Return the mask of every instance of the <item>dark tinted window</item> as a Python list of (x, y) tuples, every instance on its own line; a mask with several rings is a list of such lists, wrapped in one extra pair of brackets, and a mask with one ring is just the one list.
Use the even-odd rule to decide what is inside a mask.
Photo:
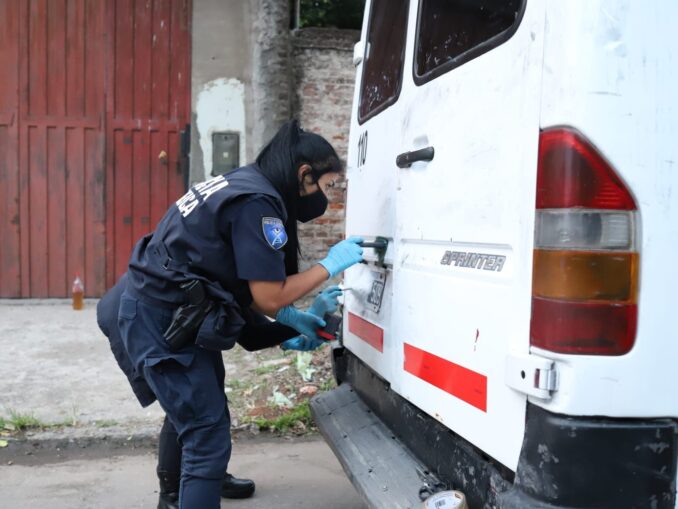
[(426, 81), (483, 53), (508, 39), (519, 22), (523, 9), (524, 0), (421, 0), (418, 24), (415, 64), (415, 76), (418, 82)]
[(371, 8), (366, 49), (363, 70), (362, 84), (359, 108), (359, 118), (361, 122), (367, 118), (381, 111), (397, 100), (402, 83), (404, 52), (406, 39), (407, 15), (409, 2), (405, 0), (373, 0)]

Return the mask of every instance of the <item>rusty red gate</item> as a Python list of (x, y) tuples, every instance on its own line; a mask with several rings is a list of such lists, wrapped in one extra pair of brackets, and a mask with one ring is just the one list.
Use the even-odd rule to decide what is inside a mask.
[(152, 229), (166, 208), (184, 189), (185, 160), (180, 150), (181, 133), (190, 119), (190, 0), (0, 0), (0, 235), (0, 297), (67, 297), (72, 279), (77, 272), (84, 278), (87, 296), (99, 296), (123, 272), (134, 241)]

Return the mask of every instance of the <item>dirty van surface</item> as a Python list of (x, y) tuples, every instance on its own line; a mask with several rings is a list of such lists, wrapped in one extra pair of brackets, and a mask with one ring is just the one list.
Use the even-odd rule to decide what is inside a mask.
[[(600, 509), (621, 507), (675, 509), (678, 449), (678, 386), (675, 298), (678, 272), (670, 269), (678, 244), (678, 150), (677, 47), (667, 39), (678, 4), (667, 0), (646, 4), (625, 0), (576, 0), (565, 2), (534, 0), (368, 0), (360, 42), (355, 47), (356, 84), (349, 141), (346, 234), (389, 241), (385, 249), (366, 248), (366, 263), (348, 269), (342, 348), (332, 352), (339, 388), (312, 401), (313, 416), (359, 492), (375, 507), (412, 507), (437, 490), (454, 488), (465, 492), (470, 506), (503, 509), (561, 508)], [(373, 487), (388, 486), (389, 501)], [(397, 473), (386, 467), (398, 459)]]

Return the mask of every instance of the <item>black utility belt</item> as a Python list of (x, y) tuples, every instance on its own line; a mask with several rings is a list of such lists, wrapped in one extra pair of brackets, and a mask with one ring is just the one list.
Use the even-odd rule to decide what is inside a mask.
[(207, 315), (213, 309), (213, 302), (207, 296), (203, 283), (199, 280), (192, 280), (179, 285), (186, 295), (187, 303), (179, 307), (174, 313), (172, 321), (167, 329), (164, 333), (164, 338), (168, 344), (170, 351), (175, 352), (180, 350), (186, 346), (195, 343), (196, 338), (201, 325)]

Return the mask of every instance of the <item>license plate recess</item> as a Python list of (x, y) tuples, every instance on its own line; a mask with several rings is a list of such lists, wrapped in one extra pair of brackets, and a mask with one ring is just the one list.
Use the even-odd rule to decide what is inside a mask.
[(382, 303), (386, 280), (386, 271), (379, 269), (371, 269), (372, 281), (372, 285), (369, 293), (367, 297), (366, 307), (375, 313), (379, 313)]

